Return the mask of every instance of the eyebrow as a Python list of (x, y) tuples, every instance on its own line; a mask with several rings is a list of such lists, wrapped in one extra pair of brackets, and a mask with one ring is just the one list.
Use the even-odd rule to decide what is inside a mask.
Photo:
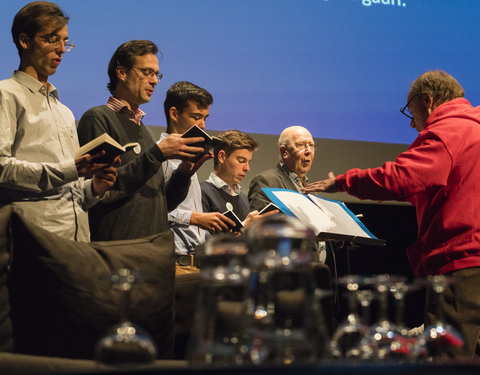
[[(189, 114), (191, 115), (189, 116), (197, 116), (204, 117), (201, 113), (193, 112)], [(209, 115), (208, 113), (205, 117), (205, 118), (209, 117)]]
[[(39, 36), (42, 38), (49, 38), (56, 37), (60, 39), (61, 39), (60, 35), (58, 35), (56, 31), (51, 32), (53, 33), (49, 33), (42, 35)], [(69, 36), (68, 35), (62, 40), (69, 40)]]

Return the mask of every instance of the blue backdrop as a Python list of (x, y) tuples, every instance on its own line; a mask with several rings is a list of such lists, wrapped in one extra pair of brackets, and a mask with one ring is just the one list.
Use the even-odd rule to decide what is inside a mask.
[[(104, 103), (110, 95), (106, 89), (108, 61), (118, 45), (130, 39), (150, 39), (158, 45), (163, 56), (159, 64), (164, 78), (157, 87), (151, 102), (141, 107), (148, 113), (143, 122), (150, 125), (164, 125), (163, 100), (169, 86), (178, 80), (188, 80), (208, 89), (215, 96), (207, 128), (221, 130), (235, 128), (248, 132), (277, 134), (288, 125), (298, 124), (309, 128), (315, 137), (409, 144), (417, 135), (399, 110), (405, 103), (410, 83), (422, 72), (432, 69), (443, 69), (454, 75), (465, 88), (467, 98), (475, 105), (480, 105), (480, 50), (478, 43), (480, 32), (480, 0), (174, 0), (57, 0), (70, 17), (69, 36), (76, 46), (63, 60), (52, 81), (58, 87), (61, 100), (72, 109), (77, 119), (90, 107)], [(0, 7), (0, 38), (3, 56), (0, 62), (0, 75), (7, 79), (18, 65), (18, 55), (11, 39), (10, 29), (13, 16), (27, 1), (2, 0)]]

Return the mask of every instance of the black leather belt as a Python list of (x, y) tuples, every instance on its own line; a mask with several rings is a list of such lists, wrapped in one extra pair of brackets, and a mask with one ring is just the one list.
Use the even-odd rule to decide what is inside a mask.
[(199, 267), (198, 262), (198, 258), (191, 254), (190, 255), (184, 254), (176, 254), (176, 261), (179, 265), (184, 266), (194, 266)]

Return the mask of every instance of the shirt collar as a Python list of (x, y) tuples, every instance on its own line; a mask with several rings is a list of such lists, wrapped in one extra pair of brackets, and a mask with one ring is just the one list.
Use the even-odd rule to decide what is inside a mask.
[(111, 109), (116, 112), (124, 116), (139, 125), (141, 121), (141, 119), (147, 114), (139, 108), (135, 112), (128, 108), (128, 106), (118, 99), (112, 96), (108, 100), (106, 105)]
[(300, 188), (302, 187), (301, 181), (303, 184), (303, 186), (306, 186), (308, 183), (308, 177), (305, 175), (302, 182), (301, 180), (298, 175), (287, 168), (284, 164), (280, 162), (280, 164), (282, 168), (287, 174), (290, 179)]
[[(36, 79), (28, 74), (22, 71), (17, 70), (13, 72), (12, 78), (26, 87), (33, 92), (39, 92), (44, 95), (46, 95), (46, 86)], [(54, 97), (58, 100), (58, 92), (56, 88), (52, 83), (48, 82), (48, 87), (49, 89), (48, 94)]]
[(239, 195), (241, 190), (241, 186), (238, 184), (234, 184), (233, 189), (233, 194), (231, 187), (222, 179), (218, 176), (212, 172), (209, 177), (208, 181), (214, 185), (217, 189), (220, 189), (226, 192), (230, 195), (235, 196)]

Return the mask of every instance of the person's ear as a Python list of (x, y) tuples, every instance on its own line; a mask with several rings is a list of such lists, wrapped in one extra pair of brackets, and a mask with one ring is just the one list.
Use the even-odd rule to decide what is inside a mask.
[(225, 150), (219, 150), (218, 153), (218, 161), (222, 163), (224, 163), (227, 157), (226, 154)]
[(19, 42), (20, 46), (24, 49), (28, 49), (30, 43), (30, 39), (26, 33), (22, 32), (19, 36)]
[(124, 67), (120, 65), (119, 64), (116, 68), (116, 73), (119, 80), (123, 82), (124, 81), (125, 81), (127, 73), (127, 69)]
[(178, 121), (179, 113), (179, 112), (176, 107), (171, 107), (169, 110), (169, 115), (170, 119), (176, 122)]
[(432, 95), (423, 95), (423, 100), (426, 110), (427, 108), (428, 115), (430, 115), (436, 107), (434, 100)]
[(286, 145), (281, 145), (279, 148), (281, 157), (284, 158), (288, 156), (288, 149)]

